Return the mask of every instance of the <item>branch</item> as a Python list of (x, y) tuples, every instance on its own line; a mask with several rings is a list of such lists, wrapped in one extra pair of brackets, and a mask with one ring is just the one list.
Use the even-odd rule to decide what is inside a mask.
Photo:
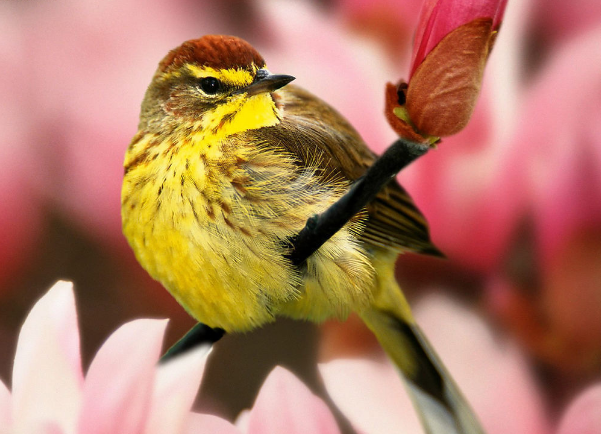
[[(351, 187), (348, 192), (323, 213), (309, 218), (305, 226), (291, 242), (292, 247), (288, 257), (294, 265), (301, 265), (331, 237), (347, 223), (350, 219), (375, 198), (379, 191), (389, 182), (404, 168), (428, 151), (430, 146), (405, 140), (401, 138), (391, 145), (386, 151)], [(204, 343), (212, 344), (219, 340), (225, 333), (223, 329), (213, 329), (199, 322), (185, 335), (169, 349), (161, 359), (162, 363), (175, 356)]]
[(429, 146), (408, 141), (399, 138), (352, 186), (348, 192), (323, 213), (309, 218), (306, 225), (292, 241), (292, 251), (288, 256), (294, 265), (300, 265), (317, 250), (356, 214), (376, 197), (379, 191), (389, 182), (405, 167), (428, 151)]

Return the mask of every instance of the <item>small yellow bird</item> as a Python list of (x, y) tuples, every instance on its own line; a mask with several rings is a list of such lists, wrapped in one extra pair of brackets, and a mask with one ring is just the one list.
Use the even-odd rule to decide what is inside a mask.
[(293, 265), (288, 257), (291, 239), (304, 227), (307, 219), (328, 209), (377, 158), (349, 123), (329, 105), (303, 89), (288, 84), (294, 77), (270, 74), (261, 55), (248, 43), (236, 37), (211, 35), (185, 42), (161, 61), (144, 98), (138, 130), (126, 153), (122, 201), (123, 231), (141, 264), (151, 276), (161, 282), (195, 319), (209, 326), (231, 332), (247, 331), (283, 316), (318, 322), (331, 318), (345, 319), (350, 312), (358, 312), (403, 374), (426, 429), (430, 433), (481, 433), (471, 410), (417, 328), (408, 305), (394, 278), (394, 264), (399, 252), (439, 253), (429, 238), (426, 221), (397, 181), (390, 182), (371, 203), (300, 266)]

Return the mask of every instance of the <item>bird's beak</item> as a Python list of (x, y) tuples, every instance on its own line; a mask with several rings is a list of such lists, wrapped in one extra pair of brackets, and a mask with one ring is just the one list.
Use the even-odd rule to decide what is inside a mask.
[(272, 92), (284, 86), (294, 80), (295, 77), (288, 75), (274, 75), (265, 70), (259, 70), (253, 82), (248, 86), (240, 90), (240, 93), (245, 93), (250, 96), (265, 92)]

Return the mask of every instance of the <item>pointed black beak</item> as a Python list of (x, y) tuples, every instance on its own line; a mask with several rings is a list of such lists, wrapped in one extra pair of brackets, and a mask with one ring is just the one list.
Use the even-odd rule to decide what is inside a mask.
[(240, 93), (246, 93), (250, 96), (265, 92), (272, 92), (284, 86), (294, 80), (295, 77), (288, 75), (277, 75), (271, 74), (266, 70), (259, 70), (253, 82), (245, 88), (239, 90)]

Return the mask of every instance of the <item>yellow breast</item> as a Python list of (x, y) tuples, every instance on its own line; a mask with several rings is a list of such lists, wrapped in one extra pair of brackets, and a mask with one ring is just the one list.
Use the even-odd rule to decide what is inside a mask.
[[(142, 266), (156, 279), (160, 281), (195, 318), (208, 325), (230, 331), (248, 330), (272, 320), (279, 314), (319, 321), (332, 316), (342, 317), (368, 304), (371, 296), (372, 267), (356, 238), (357, 225), (344, 228), (315, 254), (302, 269), (295, 268), (285, 259), (286, 241), (301, 230), (309, 216), (323, 211), (343, 193), (347, 186), (333, 181), (326, 183), (316, 176), (314, 168), (300, 169), (294, 158), (277, 148), (258, 147), (242, 132), (223, 138), (217, 133), (180, 135), (177, 140), (167, 140), (150, 134), (142, 135), (131, 145), (126, 158), (126, 172), (122, 193), (122, 216), (124, 233)], [(257, 122), (242, 111), (243, 117), (234, 126), (241, 129), (245, 122)]]

